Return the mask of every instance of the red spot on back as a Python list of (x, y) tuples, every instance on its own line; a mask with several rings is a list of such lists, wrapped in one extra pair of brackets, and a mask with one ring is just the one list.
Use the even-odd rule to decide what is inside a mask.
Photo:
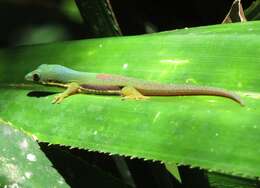
[(96, 75), (96, 78), (99, 79), (103, 79), (104, 80), (113, 78), (112, 77), (112, 76), (108, 74), (100, 74)]

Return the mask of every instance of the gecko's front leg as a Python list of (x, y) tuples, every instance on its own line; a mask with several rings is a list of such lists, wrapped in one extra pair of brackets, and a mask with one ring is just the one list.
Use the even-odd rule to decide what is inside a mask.
[(58, 104), (62, 102), (65, 98), (70, 96), (72, 95), (80, 92), (80, 85), (78, 83), (72, 82), (73, 83), (65, 84), (64, 87), (68, 88), (62, 93), (61, 93), (54, 97), (54, 100), (51, 102), (54, 104)]

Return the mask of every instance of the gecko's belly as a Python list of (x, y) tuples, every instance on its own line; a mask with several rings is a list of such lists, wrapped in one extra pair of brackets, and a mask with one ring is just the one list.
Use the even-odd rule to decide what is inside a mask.
[(94, 85), (84, 84), (79, 85), (83, 88), (88, 89), (99, 91), (114, 91), (121, 90), (121, 87), (120, 86), (106, 85)]

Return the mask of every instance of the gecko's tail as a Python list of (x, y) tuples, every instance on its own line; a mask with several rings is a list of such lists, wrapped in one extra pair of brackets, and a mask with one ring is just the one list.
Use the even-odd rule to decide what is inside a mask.
[[(242, 106), (244, 106), (245, 105), (240, 96), (235, 93), (226, 90), (221, 88), (209, 87), (192, 86), (188, 86), (186, 87), (185, 87), (178, 92), (182, 93), (182, 91), (184, 95), (205, 95), (216, 96), (228, 98), (238, 103)], [(178, 89), (178, 85), (176, 88), (176, 92)]]
[(219, 88), (215, 89), (215, 93), (214, 94), (212, 93), (210, 94), (209, 92), (209, 95), (213, 95), (217, 96), (224, 97), (228, 98), (238, 103), (242, 106), (246, 106), (245, 105), (244, 101), (240, 98), (240, 96), (235, 93), (231, 92), (221, 89), (217, 89)]
[(236, 94), (232, 92), (228, 91), (224, 89), (212, 87), (191, 86), (189, 85), (167, 85), (169, 86), (163, 85), (157, 85), (159, 86), (155, 89), (149, 90), (143, 90), (142, 93), (144, 93), (146, 95), (152, 95), (171, 96), (179, 96), (198, 95), (203, 95), (216, 96), (225, 97), (230, 99), (238, 103), (242, 106), (244, 106), (245, 105), (241, 98)]
[(185, 91), (185, 89), (182, 91), (184, 95), (209, 95), (214, 96), (225, 97), (230, 99), (238, 103), (242, 106), (244, 106), (245, 105), (243, 101), (240, 97), (240, 96), (235, 93), (219, 88), (203, 87), (189, 87), (190, 90), (191, 88), (190, 92)]

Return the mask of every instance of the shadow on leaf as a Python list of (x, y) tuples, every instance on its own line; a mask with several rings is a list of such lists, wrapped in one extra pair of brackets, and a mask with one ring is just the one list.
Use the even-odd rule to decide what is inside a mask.
[(28, 93), (27, 96), (32, 97), (37, 97), (37, 98), (41, 97), (45, 97), (51, 95), (57, 94), (59, 92), (52, 92), (38, 91), (32, 91)]

